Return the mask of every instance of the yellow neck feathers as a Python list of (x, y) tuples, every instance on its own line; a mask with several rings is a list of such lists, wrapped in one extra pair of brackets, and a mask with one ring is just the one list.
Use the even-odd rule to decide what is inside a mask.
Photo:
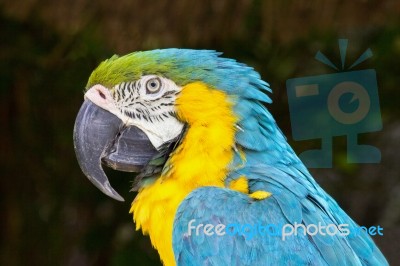
[(204, 83), (196, 82), (185, 86), (176, 101), (176, 105), (179, 118), (188, 124), (188, 130), (181, 144), (172, 154), (169, 162), (173, 168), (164, 176), (160, 176), (157, 181), (150, 185), (141, 189), (132, 204), (130, 212), (133, 212), (137, 230), (141, 228), (144, 233), (150, 235), (151, 242), (158, 251), (165, 265), (175, 265), (172, 243), (173, 224), (176, 212), (180, 204), (189, 193), (197, 188), (205, 186), (224, 186), (224, 180), (227, 174), (227, 168), (233, 158), (233, 150), (235, 134), (235, 125), (237, 118), (232, 111), (232, 104), (225, 93), (209, 88)]

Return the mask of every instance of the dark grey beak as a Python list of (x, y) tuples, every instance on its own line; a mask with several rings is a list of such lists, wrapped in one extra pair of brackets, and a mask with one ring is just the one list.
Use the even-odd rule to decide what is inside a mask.
[(107, 177), (102, 168), (102, 163), (116, 170), (132, 172), (140, 172), (157, 152), (144, 132), (135, 126), (126, 127), (118, 117), (92, 103), (90, 100), (85, 100), (77, 116), (74, 128), (74, 146), (78, 162), (83, 172), (91, 182), (105, 194), (119, 201), (125, 201), (111, 186)]

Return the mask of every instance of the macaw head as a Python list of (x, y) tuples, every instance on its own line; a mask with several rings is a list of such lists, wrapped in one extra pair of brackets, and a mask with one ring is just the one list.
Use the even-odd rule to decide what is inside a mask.
[[(211, 120), (213, 114), (220, 111), (221, 99), (230, 107), (234, 117), (232, 123), (239, 129), (245, 126), (244, 118), (248, 109), (245, 105), (247, 100), (270, 102), (270, 99), (261, 90), (269, 90), (268, 84), (261, 80), (259, 74), (251, 68), (232, 59), (221, 58), (217, 52), (205, 50), (173, 49), (156, 50), (132, 53), (121, 57), (114, 56), (100, 64), (92, 73), (87, 83), (84, 102), (77, 116), (74, 131), (74, 144), (77, 157), (82, 170), (89, 180), (103, 192), (112, 198), (123, 201), (122, 197), (112, 188), (102, 168), (102, 164), (117, 170), (135, 172), (139, 172), (138, 179), (150, 176), (157, 178), (166, 166), (170, 154), (179, 147), (180, 141), (191, 126), (195, 123), (207, 126), (206, 119)], [(221, 144), (224, 138), (219, 135)], [(234, 127), (231, 134), (236, 135)], [(226, 119), (233, 116), (227, 114)]]

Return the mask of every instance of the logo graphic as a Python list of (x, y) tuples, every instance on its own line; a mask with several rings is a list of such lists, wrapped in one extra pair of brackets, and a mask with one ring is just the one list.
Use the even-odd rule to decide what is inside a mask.
[(341, 59), (341, 70), (324, 55), (319, 50), (314, 58), (340, 72), (337, 73), (289, 79), (286, 83), (289, 105), (293, 139), (297, 141), (315, 139), (321, 139), (321, 149), (304, 151), (299, 156), (308, 168), (332, 168), (332, 137), (337, 136), (347, 136), (347, 163), (379, 163), (381, 159), (381, 152), (375, 146), (358, 144), (358, 134), (363, 133), (381, 131), (382, 123), (379, 102), (376, 74), (375, 69), (349, 71), (354, 67), (372, 56), (372, 51), (368, 49), (345, 71), (345, 59), (348, 41), (347, 39), (339, 39), (339, 48)]

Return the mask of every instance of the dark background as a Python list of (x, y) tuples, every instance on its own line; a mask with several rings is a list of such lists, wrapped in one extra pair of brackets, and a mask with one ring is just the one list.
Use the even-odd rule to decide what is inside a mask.
[(338, 65), (340, 58), (337, 45), (337, 38), (349, 38), (349, 48), (346, 62), (350, 64), (369, 47), (375, 55), (355, 69), (375, 69), (377, 73), (383, 124), (383, 131), (361, 135), (362, 142), (375, 145), (382, 151), (382, 162), (378, 164), (346, 164), (346, 141), (344, 137), (334, 138), (334, 168), (312, 171), (317, 180), (360, 225), (379, 225), (384, 227), (384, 236), (375, 237), (376, 242), (393, 265), (399, 264), (400, 210), (400, 169), (398, 153), (400, 146), (400, 88), (400, 3), (396, 1), (267, 1), (251, 0), (229, 1), (150, 1), (28, 0), (24, 1), (2, 0), (0, 4), (0, 132), (1, 151), (0, 222), (1, 228), (0, 265), (160, 265), (158, 255), (151, 247), (148, 238), (135, 231), (131, 216), (128, 211), (135, 194), (129, 192), (132, 176), (125, 173), (109, 172), (111, 182), (127, 201), (123, 204), (112, 200), (99, 192), (81, 173), (73, 151), (72, 135), (74, 120), (83, 99), (83, 90), (88, 77), (97, 64), (115, 53), (124, 54), (132, 51), (168, 47), (204, 48), (222, 51), (226, 57), (231, 57), (255, 67), (272, 86), (274, 103), (269, 108), (297, 152), (319, 145), (318, 141), (292, 142), (285, 81), (290, 78), (336, 72), (313, 59), (319, 49)]

